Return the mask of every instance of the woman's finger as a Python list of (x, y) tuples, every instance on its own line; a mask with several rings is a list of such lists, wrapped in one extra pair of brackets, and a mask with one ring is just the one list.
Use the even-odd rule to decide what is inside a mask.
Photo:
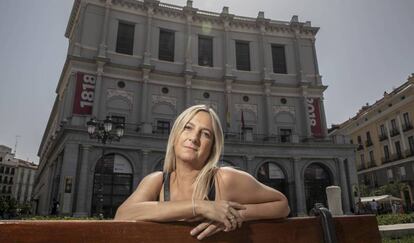
[(238, 227), (240, 228), (242, 224), (243, 220), (239, 212), (237, 212), (239, 211), (233, 208), (230, 209), (230, 210), (232, 214), (233, 216), (234, 214), (235, 219), (237, 222)]
[(216, 225), (212, 224), (210, 224), (205, 230), (200, 233), (197, 237), (198, 240), (202, 240), (202, 239), (211, 235), (217, 232), (218, 227)]
[(230, 201), (228, 202), (230, 206), (234, 208), (239, 210), (243, 210), (247, 208), (243, 205), (239, 203), (235, 202), (232, 202)]
[(193, 236), (197, 235), (208, 227), (211, 223), (212, 222), (204, 222), (200, 224), (194, 228), (190, 231), (190, 234)]

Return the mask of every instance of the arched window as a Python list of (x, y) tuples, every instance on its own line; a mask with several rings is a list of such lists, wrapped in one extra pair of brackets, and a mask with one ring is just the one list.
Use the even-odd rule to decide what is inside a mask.
[(132, 185), (133, 173), (131, 165), (127, 159), (122, 156), (115, 154), (104, 155), (104, 160), (101, 158), (97, 163), (95, 168), (93, 189), (92, 206), (91, 210), (93, 215), (97, 215), (102, 214), (106, 218), (114, 217), (117, 209), (122, 203), (132, 192)]
[(283, 171), (277, 164), (271, 162), (267, 162), (260, 166), (260, 167), (257, 173), (257, 177), (260, 182), (268, 186), (278, 190), (281, 192), (286, 196), (288, 196), (287, 193), (287, 181), (285, 175)]
[(164, 163), (164, 159), (163, 159), (159, 161), (154, 169), (154, 171), (163, 171)]
[(327, 206), (326, 187), (331, 186), (332, 182), (330, 175), (326, 169), (326, 168), (321, 165), (317, 164), (312, 164), (306, 168), (304, 176), (305, 193), (306, 199), (307, 210), (308, 212), (314, 207), (315, 203), (322, 203), (326, 208)]

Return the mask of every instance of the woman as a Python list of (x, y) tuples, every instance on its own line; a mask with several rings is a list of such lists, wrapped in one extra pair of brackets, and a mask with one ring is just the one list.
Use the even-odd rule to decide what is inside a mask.
[(286, 217), (290, 212), (286, 197), (278, 191), (259, 183), (255, 178), (245, 172), (231, 168), (219, 168), (217, 164), (222, 152), (224, 143), (222, 130), (218, 116), (212, 109), (204, 105), (196, 105), (185, 110), (175, 121), (168, 141), (164, 167), (164, 172), (154, 172), (143, 179), (134, 193), (118, 208), (115, 219), (127, 219), (162, 222), (181, 220), (192, 221), (201, 221), (201, 223), (190, 232), (192, 236), (197, 236), (199, 240), (221, 231), (230, 231), (242, 226), (242, 222), (250, 220), (261, 219), (279, 218)]

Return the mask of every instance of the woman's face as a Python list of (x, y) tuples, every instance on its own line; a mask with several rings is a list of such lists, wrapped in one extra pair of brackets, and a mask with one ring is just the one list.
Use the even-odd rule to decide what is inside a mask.
[(214, 138), (214, 136), (212, 124), (212, 120), (210, 114), (204, 111), (199, 111), (185, 126), (182, 132), (175, 141), (174, 148), (175, 153), (177, 161), (190, 162), (196, 165), (203, 167), (210, 154)]

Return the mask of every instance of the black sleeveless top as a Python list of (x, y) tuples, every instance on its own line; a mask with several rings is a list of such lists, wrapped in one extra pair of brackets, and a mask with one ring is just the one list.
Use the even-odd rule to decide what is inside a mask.
[[(172, 173), (165, 173), (164, 171), (163, 176), (164, 195), (164, 201), (170, 201), (170, 174)], [(208, 200), (213, 201), (215, 200), (215, 185), (214, 178), (211, 182), (209, 187), (210, 187), (208, 195)]]

